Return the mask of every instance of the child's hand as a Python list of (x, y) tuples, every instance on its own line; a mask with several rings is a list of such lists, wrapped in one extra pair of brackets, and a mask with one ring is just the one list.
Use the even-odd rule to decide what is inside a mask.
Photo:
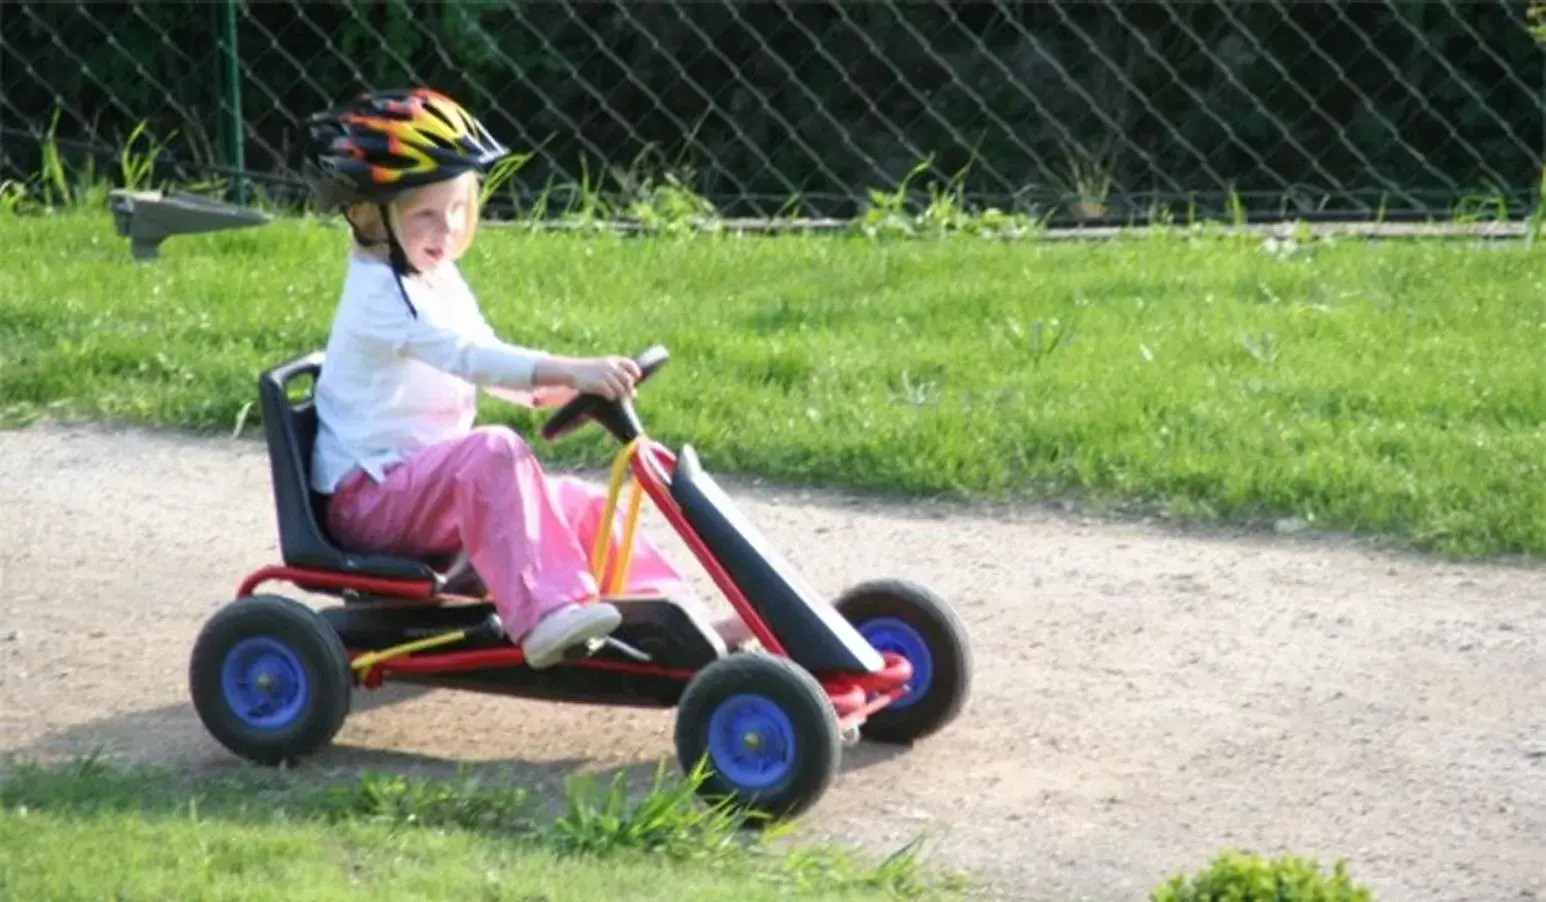
[(642, 373), (633, 359), (617, 356), (594, 357), (575, 360), (569, 369), (573, 387), (580, 392), (601, 395), (609, 400), (635, 397), (635, 384)]

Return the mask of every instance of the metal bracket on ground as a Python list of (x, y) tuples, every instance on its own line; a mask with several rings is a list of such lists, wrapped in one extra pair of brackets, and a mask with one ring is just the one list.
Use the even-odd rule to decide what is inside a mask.
[(161, 243), (171, 235), (201, 233), (236, 228), (244, 228), (265, 225), (273, 218), (267, 214), (228, 203), (185, 194), (166, 195), (158, 191), (135, 191), (117, 189), (110, 192), (109, 202), (119, 236), (130, 238), (132, 255), (137, 261), (158, 258)]

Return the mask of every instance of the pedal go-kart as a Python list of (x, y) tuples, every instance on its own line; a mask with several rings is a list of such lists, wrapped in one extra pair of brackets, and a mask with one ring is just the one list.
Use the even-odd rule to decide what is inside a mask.
[[(447, 561), (347, 553), (330, 541), (307, 473), (317, 420), (310, 393), (292, 393), (303, 377), (317, 378), (325, 361), (318, 350), (265, 372), (258, 379), (283, 564), (260, 568), (241, 582), (236, 599), (214, 614), (198, 635), (189, 664), (192, 701), (207, 731), (232, 753), (269, 766), (300, 759), (331, 742), (347, 716), (354, 687), (376, 688), (387, 678), (420, 685), (579, 703), (676, 708), (675, 747), (679, 765), (689, 773), (707, 758), (701, 796), (778, 819), (809, 809), (834, 782), (843, 745), (861, 739), (906, 743), (942, 729), (958, 715), (968, 695), (972, 669), (968, 637), (954, 612), (932, 592), (904, 580), (879, 580), (856, 585), (831, 602), (814, 593), (739, 512), (686, 444), (678, 457), (646, 436), (632, 402), (580, 394), (556, 410), (541, 429), (550, 442), (594, 420), (623, 446), (613, 463), (602, 524), (610, 525), (627, 504), (616, 559), (608, 572), (612, 529), (600, 528), (590, 564), (605, 597), (620, 606), (624, 621), (611, 637), (591, 643), (552, 668), (533, 671), (504, 632), (481, 582), (464, 554)], [(755, 640), (733, 647), (694, 609), (660, 596), (624, 597), (621, 592), (645, 493), (652, 499), (745, 623)], [(280, 580), (342, 602), (319, 610), (278, 594), (256, 594), (260, 584)], [(666, 350), (654, 346), (639, 357), (643, 384), (668, 361)]]

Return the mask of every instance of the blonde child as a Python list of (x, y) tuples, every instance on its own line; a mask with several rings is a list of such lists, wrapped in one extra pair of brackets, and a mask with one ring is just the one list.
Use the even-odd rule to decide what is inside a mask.
[[(631, 359), (619, 356), (568, 358), (507, 343), (495, 336), (456, 265), (477, 231), (479, 176), (508, 152), (461, 106), (441, 93), (422, 89), (370, 93), (310, 118), (310, 175), (317, 202), (326, 209), (342, 208), (355, 236), (315, 395), (319, 422), (311, 471), (312, 487), (329, 498), (326, 524), (336, 542), (350, 549), (426, 557), (465, 549), (494, 601), (508, 636), (521, 645), (531, 668), (557, 664), (566, 649), (615, 630), (621, 618), (615, 606), (597, 600), (598, 588), (589, 573), (587, 553), (599, 524), (603, 493), (586, 482), (547, 476), (524, 441), (507, 427), (474, 426), (479, 386), (539, 406), (562, 402), (578, 391), (616, 398), (631, 396), (640, 371)], [(634, 553), (628, 590), (686, 597), (686, 582), (642, 536)]]

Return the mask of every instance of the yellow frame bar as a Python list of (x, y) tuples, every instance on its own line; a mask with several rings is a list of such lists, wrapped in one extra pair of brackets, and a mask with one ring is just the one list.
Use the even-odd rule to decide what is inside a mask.
[[(642, 486), (629, 474), (629, 464), (645, 439), (641, 436), (628, 443), (615, 457), (612, 464), (606, 502), (598, 525), (590, 561), (592, 575), (603, 595), (618, 595), (625, 584), (631, 564), (633, 548), (642, 504)], [(626, 516), (617, 568), (607, 585), (602, 583), (610, 553), (611, 529), (625, 481), (629, 482), (631, 491)]]
[(467, 630), (457, 630), (401, 644), (361, 655), (351, 662), (351, 667), (362, 673), (366, 672), (373, 666), (383, 661), (428, 648), (452, 643), (462, 640), (466, 635)]

